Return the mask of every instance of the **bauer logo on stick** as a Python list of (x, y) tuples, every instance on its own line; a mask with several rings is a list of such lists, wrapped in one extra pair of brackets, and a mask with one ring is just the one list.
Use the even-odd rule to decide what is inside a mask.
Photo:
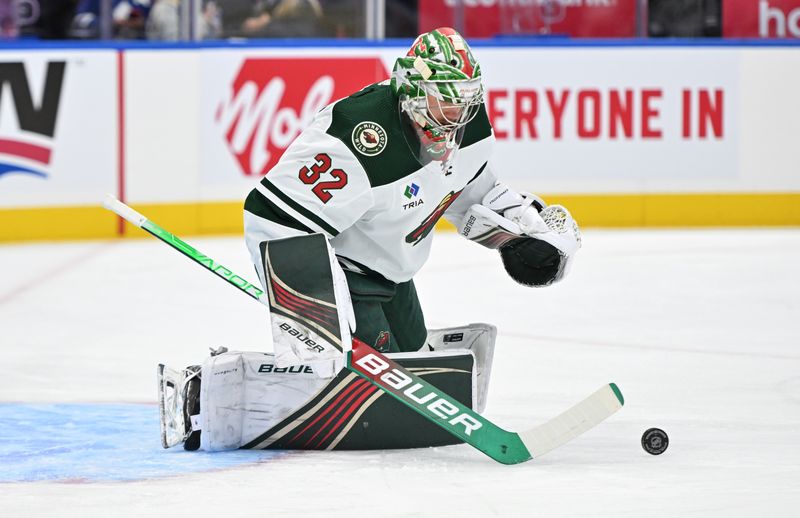
[(451, 427), (459, 427), (459, 431), (468, 437), (475, 431), (481, 429), (483, 425), (478, 419), (467, 411), (463, 411), (443, 394), (436, 391), (433, 386), (425, 384), (421, 381), (416, 381), (396, 364), (392, 365), (387, 358), (382, 358), (372, 353), (368, 353), (354, 362), (360, 367), (358, 372), (367, 377), (389, 392), (397, 394), (402, 392), (405, 401), (413, 401), (418, 408), (425, 408), (424, 414), (436, 416), (432, 419), (444, 419)]

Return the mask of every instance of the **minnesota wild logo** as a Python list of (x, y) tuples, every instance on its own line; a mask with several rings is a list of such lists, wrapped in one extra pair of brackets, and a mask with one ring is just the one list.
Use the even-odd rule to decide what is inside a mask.
[(433, 229), (438, 221), (449, 207), (458, 197), (462, 191), (454, 192), (452, 191), (446, 195), (430, 215), (428, 215), (418, 227), (405, 237), (405, 242), (415, 246), (425, 238)]
[(380, 331), (380, 332), (376, 340), (374, 345), (374, 349), (381, 351), (387, 351), (389, 346), (390, 338), (390, 333), (387, 331)]
[(352, 133), (352, 143), (355, 149), (363, 155), (372, 156), (380, 154), (386, 146), (387, 140), (387, 136), (385, 131), (379, 124), (368, 121), (357, 124)]

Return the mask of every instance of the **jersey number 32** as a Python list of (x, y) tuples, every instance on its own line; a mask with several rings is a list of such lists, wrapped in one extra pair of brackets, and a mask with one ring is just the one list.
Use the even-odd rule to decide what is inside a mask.
[[(298, 175), (300, 180), (307, 185), (314, 185), (312, 191), (323, 203), (327, 203), (333, 196), (329, 191), (340, 189), (347, 185), (347, 174), (341, 169), (331, 169), (331, 159), (329, 155), (325, 153), (320, 153), (315, 156), (316, 163), (310, 167), (305, 166), (301, 168)], [(319, 182), (321, 176), (327, 173), (336, 180)]]

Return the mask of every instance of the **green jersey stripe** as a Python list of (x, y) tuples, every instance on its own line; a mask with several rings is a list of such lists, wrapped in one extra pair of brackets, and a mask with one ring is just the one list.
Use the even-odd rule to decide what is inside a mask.
[(305, 208), (293, 200), (270, 182), (266, 177), (259, 183), (263, 186), (272, 194), (274, 195), (293, 210), (310, 221), (313, 222), (331, 236), (335, 236), (339, 234), (339, 231), (315, 214)]
[(311, 234), (316, 232), (307, 226), (281, 209), (274, 203), (258, 191), (254, 189), (250, 192), (245, 201), (244, 210), (252, 214), (268, 220), (279, 225)]

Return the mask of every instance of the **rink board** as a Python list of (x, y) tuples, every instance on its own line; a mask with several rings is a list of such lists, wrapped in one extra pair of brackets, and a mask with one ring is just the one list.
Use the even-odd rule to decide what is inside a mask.
[[(129, 234), (119, 221), (99, 208), (99, 200), (108, 191), (183, 234), (241, 233), (241, 203), (247, 193), (321, 107), (369, 83), (386, 78), (402, 46), (274, 46), (264, 45), (210, 45), (5, 48), (0, 53), (0, 76), (5, 94), (0, 103), (0, 241), (41, 239), (100, 238)], [(800, 108), (800, 45), (779, 46), (491, 45), (475, 45), (486, 79), (486, 105), (498, 142), (490, 165), (511, 185), (569, 206), (583, 226), (736, 226), (800, 224), (800, 179), (795, 150)], [(769, 208), (742, 213), (741, 206)]]

